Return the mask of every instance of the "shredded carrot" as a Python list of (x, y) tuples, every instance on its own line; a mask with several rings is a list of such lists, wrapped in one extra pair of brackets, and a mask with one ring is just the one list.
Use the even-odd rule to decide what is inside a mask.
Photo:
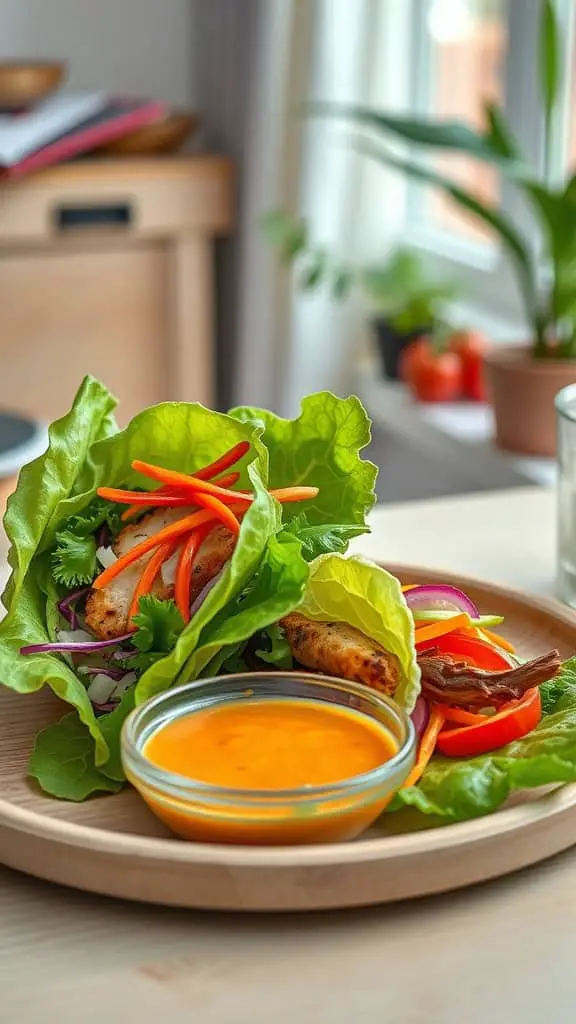
[[(176, 471), (163, 469), (135, 459), (132, 463), (132, 468), (142, 474), (158, 481), (163, 484), (169, 484), (172, 490), (193, 496), (199, 493), (206, 493), (225, 501), (239, 502), (250, 504), (254, 499), (254, 495), (243, 491), (232, 491), (207, 481), (199, 480), (195, 477)], [(313, 498), (317, 496), (319, 492), (317, 487), (295, 486), (272, 490), (270, 493), (282, 503), (297, 502)]]
[(152, 555), (147, 563), (135, 589), (128, 614), (129, 628), (135, 628), (132, 624), (133, 616), (138, 613), (139, 602), (141, 597), (149, 593), (162, 565), (173, 553), (178, 543), (173, 541), (169, 541), (164, 544), (160, 545)]
[(175, 579), (175, 602), (185, 623), (190, 622), (190, 596), (193, 565), (201, 545), (213, 528), (214, 523), (210, 523), (198, 528), (192, 532), (186, 541), (179, 559)]
[(240, 526), (237, 518), (233, 511), (225, 504), (217, 498), (208, 494), (198, 493), (195, 498), (196, 503), (202, 507), (213, 512), (214, 517), (218, 520), (236, 535), (239, 533)]
[(112, 502), (138, 506), (159, 506), (167, 507), (171, 506), (190, 505), (190, 497), (180, 493), (176, 493), (174, 488), (162, 488), (158, 490), (149, 492), (142, 492), (102, 487), (97, 489), (98, 495), (104, 499)]
[[(123, 521), (129, 520), (134, 515), (142, 511), (142, 506), (157, 507), (185, 506), (191, 503), (188, 495), (177, 494), (174, 488), (164, 486), (152, 492), (126, 492), (126, 494), (133, 493), (134, 497), (132, 504), (120, 515)], [(232, 487), (237, 483), (240, 477), (240, 473), (235, 471), (219, 477), (215, 482), (222, 488)], [(158, 500), (161, 496), (178, 499), (174, 501), (166, 500), (162, 501)], [(119, 501), (120, 499), (111, 498), (107, 499)], [(113, 489), (108, 489), (109, 495)], [(154, 500), (149, 500), (152, 495)]]
[(485, 715), (471, 713), (459, 708), (441, 704), (434, 705), (443, 716), (445, 721), (459, 724), (465, 726), (471, 726), (485, 723), (488, 717)]
[(143, 475), (158, 481), (163, 484), (168, 484), (173, 489), (185, 494), (194, 495), (198, 493), (206, 493), (218, 498), (249, 503), (253, 500), (253, 495), (247, 495), (240, 492), (230, 491), (215, 484), (178, 471), (166, 469), (149, 464), (140, 460), (133, 460), (132, 468)]
[(403, 788), (407, 788), (416, 784), (420, 779), (434, 752), (438, 736), (444, 724), (444, 717), (437, 707), (434, 706), (431, 708), (429, 720), (420, 742), (417, 759), (415, 764), (403, 785)]
[(453, 632), (461, 628), (467, 624), (468, 620), (468, 614), (462, 613), (451, 617), (451, 618), (421, 626), (415, 630), (415, 643), (417, 646), (425, 642), (435, 639)]
[(165, 527), (136, 545), (102, 572), (92, 584), (94, 589), (103, 589), (127, 567), (147, 553), (165, 542), (182, 538), (192, 530), (209, 522), (214, 522), (215, 518), (214, 513), (208, 510), (199, 510)]
[(301, 501), (310, 500), (314, 498), (318, 495), (319, 491), (318, 487), (306, 486), (290, 486), (285, 488), (271, 489), (270, 494), (278, 500), (281, 504), (296, 503)]
[(403, 593), (404, 593), (416, 588), (419, 585), (415, 584), (411, 584), (413, 585), (403, 585), (401, 588)]
[(512, 654), (516, 653), (513, 645), (507, 640), (501, 636), (489, 630), (482, 628), (477, 631), (481, 636), (487, 638), (491, 644), (492, 643), (498, 646), (502, 649)]
[[(250, 450), (250, 443), (247, 441), (242, 441), (225, 453), (212, 463), (194, 472), (193, 477), (200, 480), (211, 480), (220, 473), (236, 463)], [(226, 485), (221, 483), (221, 487)]]

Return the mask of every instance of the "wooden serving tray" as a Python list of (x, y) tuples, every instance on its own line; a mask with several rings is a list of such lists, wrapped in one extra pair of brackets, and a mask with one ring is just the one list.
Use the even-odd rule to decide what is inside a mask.
[[(515, 798), (515, 806), (470, 822), (395, 835), (386, 833), (386, 814), (379, 825), (355, 843), (303, 847), (257, 848), (194, 844), (175, 839), (149, 812), (133, 790), (74, 804), (47, 798), (26, 776), (26, 765), (35, 733), (62, 714), (62, 706), (49, 692), (24, 697), (3, 689), (0, 695), (0, 861), (7, 866), (67, 886), (116, 897), (184, 907), (242, 911), (307, 910), (376, 904), (459, 888), (505, 874), (537, 862), (576, 843), (576, 784)], [(388, 566), (404, 582), (449, 582), (464, 589), (483, 610), (506, 616), (503, 632), (524, 656), (532, 656), (555, 647), (567, 658), (576, 648), (576, 615), (562, 606), (482, 582), (415, 568)]]

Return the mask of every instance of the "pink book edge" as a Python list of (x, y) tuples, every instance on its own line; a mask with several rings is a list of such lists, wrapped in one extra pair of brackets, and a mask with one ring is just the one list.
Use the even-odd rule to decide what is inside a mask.
[(70, 134), (63, 138), (48, 144), (44, 147), (13, 166), (0, 169), (0, 179), (13, 179), (69, 159), (74, 156), (88, 151), (162, 117), (166, 114), (168, 108), (166, 104), (160, 101), (148, 101), (137, 107), (117, 116), (110, 120), (83, 130), (81, 125)]

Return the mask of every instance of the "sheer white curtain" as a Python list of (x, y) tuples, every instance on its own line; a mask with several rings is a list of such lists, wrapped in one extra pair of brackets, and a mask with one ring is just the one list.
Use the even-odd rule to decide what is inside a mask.
[(272, 406), (284, 414), (294, 414), (304, 393), (326, 387), (344, 394), (348, 388), (350, 356), (361, 318), (354, 306), (335, 306), (327, 296), (300, 294), (262, 237), (258, 221), (264, 211), (279, 206), (306, 216), (313, 240), (349, 259), (354, 246), (358, 166), (349, 143), (349, 133), (335, 122), (301, 119), (296, 107), (306, 98), (359, 102), (366, 96), (366, 55), (375, 0), (269, 0), (261, 6), (252, 88), (248, 154), (242, 200), (239, 327), (236, 400)]

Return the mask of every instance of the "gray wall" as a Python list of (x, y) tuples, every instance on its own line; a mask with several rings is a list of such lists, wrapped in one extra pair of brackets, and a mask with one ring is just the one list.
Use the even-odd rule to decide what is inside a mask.
[[(173, 103), (188, 105), (194, 100), (193, 45), (195, 0), (0, 0), (0, 59), (28, 57), (68, 59), (70, 67), (68, 86), (73, 89), (99, 89), (149, 94)], [(199, 0), (209, 5), (212, 0)]]

